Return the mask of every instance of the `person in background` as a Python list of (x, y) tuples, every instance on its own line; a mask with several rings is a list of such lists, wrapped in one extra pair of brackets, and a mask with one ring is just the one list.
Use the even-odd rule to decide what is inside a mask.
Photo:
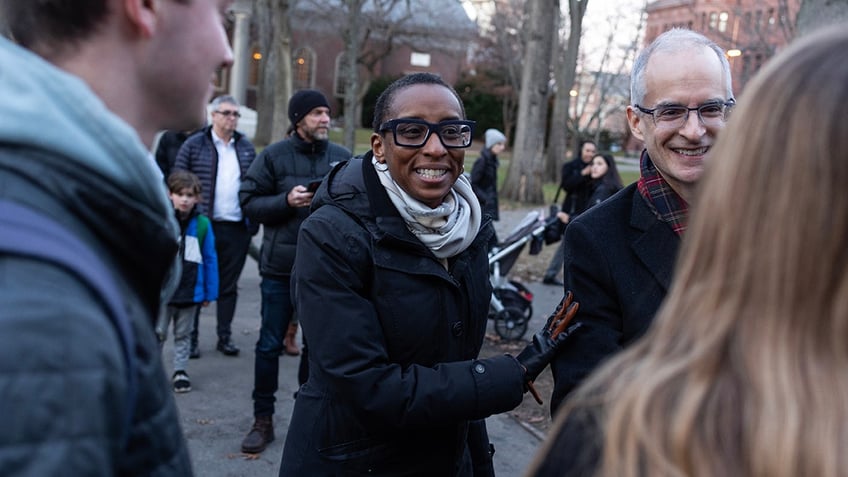
[(613, 156), (609, 154), (597, 154), (592, 158), (590, 176), (592, 179), (591, 189), (586, 204), (586, 210), (599, 204), (613, 195), (617, 192), (622, 189), (623, 185)]
[(179, 255), (182, 264), (179, 285), (170, 299), (165, 312), (160, 314), (156, 329), (161, 345), (167, 338), (168, 325), (173, 322), (174, 338), (172, 386), (175, 392), (182, 393), (191, 391), (191, 382), (186, 370), (189, 358), (191, 338), (195, 316), (199, 308), (208, 306), (210, 302), (215, 301), (218, 295), (218, 273), (214, 234), (211, 228), (209, 219), (204, 215), (198, 213), (196, 206), (201, 197), (201, 184), (196, 175), (185, 170), (176, 170), (169, 177), (167, 183), (169, 194), (181, 232)]
[[(561, 171), (560, 189), (567, 192), (557, 216), (564, 225), (584, 211), (591, 191), (592, 182), (591, 173), (591, 162), (597, 151), (597, 146), (592, 140), (586, 140), (581, 143), (579, 156), (564, 164)], [(560, 242), (554, 254), (544, 275), (543, 284), (562, 286), (565, 284), (558, 278), (563, 269), (564, 253), (564, 242)]]
[[(499, 165), (498, 154), (504, 151), (506, 144), (506, 136), (496, 129), (487, 129), (484, 135), (485, 145), (472, 168), (471, 175), (471, 182), (472, 188), (481, 206), (483, 214), (489, 216), (495, 221), (499, 221), (498, 190), (497, 192), (498, 178), (497, 172)], [(497, 244), (498, 238), (494, 235), (491, 246)]]
[[(219, 296), (216, 308), (216, 331), (218, 339), (216, 349), (227, 356), (238, 356), (239, 348), (232, 342), (232, 323), (238, 299), (237, 283), (245, 262), (252, 235), (258, 231), (258, 226), (251, 224), (243, 214), (238, 198), (239, 189), (243, 177), (256, 155), (253, 145), (237, 128), (240, 115), (238, 102), (232, 96), (224, 95), (215, 98), (212, 102), (212, 124), (202, 129), (187, 139), (179, 151), (175, 168), (191, 171), (201, 179), (205, 200), (199, 204), (199, 211), (212, 219), (212, 226), (216, 239), (219, 273)], [(197, 335), (198, 324), (196, 319), (192, 338), (191, 357), (200, 357)]]
[(261, 327), (255, 350), (253, 404), (254, 423), (241, 445), (242, 451), (248, 453), (261, 453), (274, 438), (273, 421), (275, 394), (278, 388), (279, 362), (281, 352), (294, 356), (301, 354), (296, 342), (298, 327), (291, 299), (290, 277), (294, 261), (299, 227), (309, 214), (309, 208), (317, 185), (335, 164), (349, 160), (351, 156), (350, 151), (329, 141), (330, 109), (325, 96), (317, 90), (300, 90), (289, 99), (288, 108), (290, 124), (288, 137), (265, 148), (246, 173), (239, 192), (242, 209), (251, 221), (262, 224), (264, 229), (259, 268), (261, 277)]
[[(176, 259), (179, 231), (164, 183), (149, 153), (158, 130), (199, 128), (203, 121), (202, 110), (215, 86), (210, 82), (216, 72), (231, 65), (233, 58), (223, 23), (230, 2), (215, 0), (149, 2), (134, 0), (91, 0), (83, 2), (55, 2), (0, 0), (0, 29), (13, 39), (0, 38), (0, 90), (7, 92), (0, 108), (0, 202), (46, 219), (88, 250), (104, 270), (126, 320), (116, 319), (115, 308), (104, 306), (104, 291), (56, 262), (16, 254), (0, 254), (0, 470), (6, 476), (191, 476), (193, 472), (176, 405), (165, 372), (154, 329), (156, 315), (176, 284)], [(0, 243), (13, 234), (6, 227), (0, 231)], [(24, 216), (0, 214), (0, 221)]]
[[(283, 452), (280, 476), (327, 475), (492, 475), (491, 451), (483, 418), (518, 406), (526, 389), (574, 329), (555, 335), (545, 329), (518, 355), (476, 359), (482, 344), (492, 289), (488, 275), (488, 245), (493, 233), (491, 219), (484, 218), (467, 176), (463, 175), (464, 149), (470, 146), (474, 123), (466, 119), (464, 107), (455, 90), (434, 74), (416, 73), (393, 82), (376, 100), (370, 152), (335, 167), (312, 199), (312, 212), (300, 227), (293, 271), (293, 296), (309, 349), (309, 378), (298, 392)], [(574, 305), (561, 305), (571, 313)]]
[(193, 131), (163, 131), (160, 136), (155, 151), (155, 160), (157, 165), (161, 171), (166, 182), (174, 168), (179, 150), (187, 138), (191, 135)]
[(845, 345), (848, 330), (848, 252), (843, 239), (848, 233), (848, 161), (844, 160), (848, 144), (844, 107), (848, 102), (848, 32), (842, 24), (800, 38), (768, 62), (748, 84), (733, 117), (711, 151), (668, 296), (646, 335), (600, 368), (566, 402), (546, 443), (527, 476), (700, 476), (840, 477), (848, 472), (846, 423), (848, 419), (848, 355)]
[(565, 396), (602, 361), (627, 346), (648, 328), (671, 283), (672, 272), (680, 241), (686, 230), (689, 206), (707, 156), (721, 130), (734, 103), (729, 63), (722, 49), (701, 34), (683, 29), (672, 29), (662, 34), (638, 55), (631, 74), (631, 103), (626, 112), (631, 132), (646, 145), (640, 161), (641, 176), (638, 181), (570, 222), (564, 235), (566, 285), (582, 303), (577, 317), (585, 328), (552, 364), (554, 383), (552, 406), (553, 412)]

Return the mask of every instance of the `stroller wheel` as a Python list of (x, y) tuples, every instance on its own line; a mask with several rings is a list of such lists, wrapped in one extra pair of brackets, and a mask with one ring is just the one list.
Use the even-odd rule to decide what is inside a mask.
[(507, 307), (496, 315), (494, 321), (494, 328), (499, 337), (506, 340), (514, 340), (521, 339), (524, 335), (527, 329), (527, 319), (524, 312), (520, 309), (512, 307)]

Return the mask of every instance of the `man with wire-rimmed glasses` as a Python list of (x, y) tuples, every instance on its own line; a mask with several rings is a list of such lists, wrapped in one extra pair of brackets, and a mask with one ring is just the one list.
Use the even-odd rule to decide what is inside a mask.
[(676, 254), (687, 224), (689, 207), (710, 149), (734, 106), (730, 68), (723, 51), (714, 42), (699, 34), (685, 29), (673, 29), (661, 35), (638, 56), (631, 74), (631, 102), (626, 112), (632, 134), (646, 144), (640, 160), (640, 180), (573, 221), (565, 232), (565, 285), (581, 304), (576, 320), (585, 324), (552, 365), (555, 382), (551, 410), (605, 358), (618, 351), (643, 334), (650, 324), (669, 287)]

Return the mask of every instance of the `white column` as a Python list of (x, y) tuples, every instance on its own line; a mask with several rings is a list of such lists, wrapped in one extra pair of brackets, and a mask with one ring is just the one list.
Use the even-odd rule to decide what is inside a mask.
[(250, 14), (249, 10), (245, 10), (233, 8), (233, 12), (235, 19), (235, 24), (233, 34), (233, 53), (234, 61), (232, 66), (230, 75), (229, 92), (240, 104), (244, 104), (246, 100), (247, 83), (249, 67), (251, 59), (249, 46), (250, 40)]

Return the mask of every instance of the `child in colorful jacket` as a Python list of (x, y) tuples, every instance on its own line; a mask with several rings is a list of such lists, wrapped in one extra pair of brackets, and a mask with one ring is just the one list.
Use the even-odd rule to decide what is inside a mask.
[(173, 320), (174, 336), (174, 371), (172, 382), (174, 391), (181, 393), (191, 391), (191, 384), (186, 369), (190, 352), (190, 339), (194, 324), (194, 315), (199, 312), (200, 306), (205, 307), (218, 298), (218, 270), (214, 236), (208, 217), (197, 212), (196, 206), (201, 197), (201, 184), (196, 174), (183, 170), (176, 170), (169, 177), (167, 182), (169, 193), (181, 231), (179, 255), (182, 269), (179, 285), (169, 301), (165, 311), (158, 320), (156, 330), (161, 345), (166, 340), (168, 324)]

